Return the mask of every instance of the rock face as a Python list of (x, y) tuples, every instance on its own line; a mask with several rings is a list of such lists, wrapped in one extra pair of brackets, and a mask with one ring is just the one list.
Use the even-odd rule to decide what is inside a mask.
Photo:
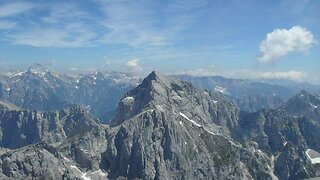
[(320, 140), (319, 142), (320, 134), (320, 96), (309, 93), (305, 91), (301, 91), (300, 93), (292, 98), (286, 103), (284, 104), (283, 108), (290, 114), (296, 117), (300, 117), (299, 125), (301, 132), (305, 138), (307, 143), (309, 147), (316, 150), (320, 153)]
[(22, 147), (26, 145), (36, 143), (42, 141), (49, 143), (59, 142), (69, 137), (89, 130), (98, 126), (98, 122), (89, 115), (86, 111), (81, 109), (80, 106), (76, 106), (68, 108), (59, 111), (47, 112), (42, 112), (27, 110), (22, 110), (0, 111), (0, 118), (1, 120), (0, 125), (1, 129), (0, 134), (0, 143), (1, 147), (10, 148), (17, 148)]
[[(0, 178), (5, 179), (151, 179), (298, 179), (316, 177), (317, 169), (306, 157), (305, 151), (309, 146), (309, 142), (301, 129), (301, 120), (310, 121), (304, 116), (298, 116), (290, 114), (283, 108), (268, 110), (264, 110), (254, 113), (239, 113), (237, 107), (220, 93), (202, 91), (198, 92), (191, 84), (163, 76), (156, 72), (152, 72), (141, 84), (126, 94), (119, 103), (115, 118), (110, 125), (103, 125), (97, 122), (85, 111), (78, 107), (69, 108), (54, 112), (43, 112), (22, 110), (18, 111), (3, 110), (0, 117), (2, 130), (6, 129), (5, 123), (14, 130), (9, 132), (3, 131), (2, 142), (10, 142), (0, 148)], [(14, 142), (21, 142), (25, 144), (19, 146)]]
[[(241, 145), (232, 141), (229, 136), (221, 133), (229, 134), (223, 130), (237, 125), (236, 113), (236, 109), (224, 99), (205, 92), (197, 93), (193, 87), (188, 83), (182, 82), (162, 76), (153, 71), (138, 87), (128, 93), (119, 104), (118, 115), (113, 123), (115, 132), (109, 141), (109, 147), (104, 155), (103, 164), (104, 169), (110, 169), (109, 174), (110, 178), (126, 177), (130, 179), (134, 178), (151, 179), (163, 179), (228, 178), (235, 179), (240, 177), (245, 179), (272, 178), (268, 170), (268, 164), (262, 165), (258, 163), (258, 158), (253, 153), (241, 147)], [(224, 102), (235, 110), (226, 111), (217, 107)], [(259, 157), (267, 162), (267, 157)], [(255, 163), (257, 166), (250, 166)]]
[(253, 144), (262, 150), (274, 156), (275, 173), (279, 179), (302, 179), (311, 175), (315, 175), (318, 168), (317, 165), (311, 166), (309, 160), (306, 155), (305, 151), (310, 148), (320, 152), (319, 143), (320, 133), (319, 116), (317, 116), (317, 106), (319, 104), (319, 97), (311, 94), (305, 91), (301, 91), (299, 94), (291, 98), (281, 107), (277, 109), (265, 110), (253, 113), (242, 113), (239, 119), (239, 129), (236, 128), (234, 137), (244, 144)]

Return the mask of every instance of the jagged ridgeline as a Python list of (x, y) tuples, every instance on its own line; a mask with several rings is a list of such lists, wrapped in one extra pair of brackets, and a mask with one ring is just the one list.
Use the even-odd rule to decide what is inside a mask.
[(319, 157), (320, 148), (317, 138), (320, 134), (319, 97), (304, 91), (289, 100), (279, 108), (248, 113), (240, 111), (234, 103), (221, 93), (196, 90), (191, 84), (169, 77), (164, 76), (156, 72), (152, 72), (137, 86), (123, 96), (118, 104), (115, 117), (109, 125), (102, 124), (85, 109), (80, 106), (73, 106), (58, 110), (44, 112), (35, 110), (22, 110), (5, 101), (1, 102), (1, 125), (0, 179), (156, 179), (306, 179), (320, 176)]
[[(90, 111), (91, 114), (96, 117), (103, 123), (109, 123), (115, 116), (117, 109), (117, 104), (125, 93), (137, 86), (142, 80), (141, 78), (129, 73), (111, 72), (96, 72), (67, 74), (58, 73), (49, 67), (40, 64), (36, 64), (24, 71), (12, 71), (0, 76), (0, 100), (24, 109), (46, 111), (59, 110), (77, 104)], [(279, 107), (286, 101), (304, 88), (311, 92), (320, 93), (319, 86), (289, 82), (285, 83), (269, 82), (257, 82), (250, 80), (230, 79), (217, 76), (207, 77), (196, 77), (183, 75), (173, 77), (192, 83), (198, 90), (208, 89), (208, 90), (221, 93), (229, 98), (238, 106), (241, 111), (254, 112), (266, 108), (275, 108)]]
[(111, 116), (117, 107), (117, 103), (125, 93), (135, 87), (140, 80), (138, 78), (131, 74), (115, 72), (97, 72), (81, 74), (63, 74), (50, 70), (50, 68), (36, 63), (25, 71), (13, 71), (4, 75), (0, 75), (0, 99), (11, 103), (17, 106), (25, 109), (46, 111), (59, 110), (63, 108), (68, 107), (74, 104), (78, 104), (89, 110), (94, 116), (99, 118), (103, 121), (109, 120), (108, 115)]

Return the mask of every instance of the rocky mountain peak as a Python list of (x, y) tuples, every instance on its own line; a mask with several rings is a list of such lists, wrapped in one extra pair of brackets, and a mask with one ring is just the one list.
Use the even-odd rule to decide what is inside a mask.
[(197, 119), (193, 122), (204, 125), (213, 123), (219, 127), (217, 128), (234, 127), (237, 123), (237, 109), (232, 102), (225, 98), (221, 94), (215, 93), (210, 93), (206, 91), (196, 91), (194, 87), (189, 83), (165, 76), (157, 72), (153, 71), (150, 75), (145, 78), (142, 83), (124, 96), (118, 105), (117, 114), (111, 125), (115, 126), (121, 124), (125, 121), (130, 119), (135, 116), (145, 112), (152, 112), (154, 111), (174, 114), (174, 116), (181, 116), (188, 119)]
[(149, 91), (158, 91), (162, 89), (166, 89), (171, 88), (171, 86), (177, 85), (181, 85), (181, 81), (179, 81), (173, 78), (166, 76), (163, 75), (158, 72), (154, 71), (152, 71), (142, 82), (139, 86), (141, 87), (139, 88), (150, 88)]
[(44, 65), (37, 63), (29, 67), (27, 72), (37, 74), (44, 74), (50, 71), (49, 68)]
[(161, 74), (155, 71), (152, 71), (145, 79), (150, 81), (151, 80), (161, 80), (159, 79), (164, 78)]
[(310, 112), (314, 112), (316, 110), (320, 111), (319, 110), (320, 101), (320, 97), (310, 93), (305, 90), (302, 90), (295, 96), (289, 99), (284, 105), (284, 107), (288, 112), (292, 114), (301, 115), (310, 114)]
[(112, 124), (115, 125), (121, 124), (121, 123), (139, 113), (144, 109), (151, 108), (159, 107), (160, 105), (163, 107), (171, 105), (173, 100), (178, 100), (187, 99), (186, 96), (193, 95), (195, 91), (191, 84), (177, 80), (173, 78), (165, 76), (153, 70), (142, 82), (142, 83), (132, 90), (125, 95), (119, 103), (116, 118)]

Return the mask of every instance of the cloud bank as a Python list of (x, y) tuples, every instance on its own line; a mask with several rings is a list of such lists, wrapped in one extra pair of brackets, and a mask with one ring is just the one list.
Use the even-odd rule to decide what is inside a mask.
[(260, 51), (261, 55), (259, 56), (258, 61), (262, 63), (268, 63), (277, 61), (280, 58), (290, 53), (300, 52), (304, 52), (308, 51), (315, 42), (316, 42), (312, 33), (305, 28), (304, 28), (300, 26), (295, 26), (289, 29), (276, 29), (272, 32), (267, 34), (267, 36), (265, 40), (261, 43), (260, 47)]
[(261, 74), (262, 79), (263, 78), (272, 79), (287, 79), (291, 80), (298, 81), (302, 79), (306, 76), (306, 73), (300, 71), (296, 71), (292, 70), (293, 71), (276, 72), (265, 72)]
[(23, 13), (30, 10), (34, 8), (35, 6), (34, 4), (25, 2), (15, 2), (11, 3), (8, 3), (0, 7), (0, 18), (16, 15), (22, 13)]
[(142, 70), (141, 66), (139, 64), (140, 59), (138, 58), (130, 60), (129, 61), (125, 63), (127, 64), (125, 64), (127, 68), (131, 71), (138, 71)]

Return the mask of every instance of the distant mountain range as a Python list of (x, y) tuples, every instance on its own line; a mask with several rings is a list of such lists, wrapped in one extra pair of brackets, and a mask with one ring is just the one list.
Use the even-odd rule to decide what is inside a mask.
[[(94, 116), (100, 119), (102, 123), (107, 123), (115, 116), (117, 105), (122, 96), (141, 82), (141, 78), (131, 74), (115, 72), (98, 72), (82, 74), (62, 74), (52, 71), (48, 68), (39, 64), (35, 64), (25, 71), (12, 71), (0, 76), (0, 100), (10, 103), (20, 108), (32, 110), (50, 111), (51, 110), (59, 110), (74, 104), (78, 104), (89, 110)], [(257, 82), (249, 80), (233, 79), (229, 79), (218, 76), (206, 77), (195, 77), (186, 75), (174, 76), (174, 77), (191, 83), (199, 90), (206, 89), (210, 91), (220, 92), (235, 102), (242, 111), (253, 112), (266, 108), (272, 108), (279, 107), (288, 99), (300, 91), (304, 89), (314, 93), (320, 93), (320, 87), (315, 85), (296, 83), (288, 81), (270, 81)]]
[(239, 106), (241, 110), (245, 111), (252, 112), (266, 108), (271, 108), (280, 107), (283, 103), (296, 94), (302, 90), (306, 90), (313, 93), (320, 94), (320, 86), (310, 84), (306, 83), (299, 83), (291, 81), (285, 80), (254, 80), (232, 79), (225, 78), (220, 76), (202, 77), (197, 77), (186, 75), (175, 76), (183, 81), (187, 81), (191, 83), (198, 89), (206, 89), (212, 91), (220, 92), (226, 95), (230, 98)]
[(58, 110), (73, 104), (79, 104), (88, 109), (91, 113), (97, 117), (103, 118), (106, 114), (115, 110), (117, 106), (117, 103), (123, 95), (137, 85), (139, 81), (139, 78), (129, 74), (113, 72), (99, 72), (76, 75), (71, 75), (59, 74), (51, 71), (47, 68), (38, 64), (32, 66), (26, 71), (11, 72), (4, 75), (0, 76), (0, 99), (4, 100), (24, 109), (47, 111), (54, 110)]
[[(264, 108), (254, 112), (241, 110), (234, 102), (234, 90), (221, 82), (216, 91), (199, 90), (190, 83), (153, 72), (145, 78), (136, 86), (119, 97), (119, 101), (113, 103), (118, 104), (113, 117), (109, 124), (102, 124), (88, 111), (95, 112), (91, 109), (84, 106), (71, 105), (59, 110), (49, 110), (60, 107), (50, 104), (44, 106), (33, 98), (42, 95), (40, 99), (51, 100), (54, 94), (57, 102), (62, 102), (56, 95), (59, 89), (54, 82), (50, 87), (44, 78), (49, 82), (49, 75), (25, 71), (17, 81), (28, 79), (19, 90), (10, 90), (16, 86), (9, 86), (9, 79), (2, 84), (3, 89), (10, 88), (9, 93), (2, 97), (0, 112), (1, 141), (0, 158), (0, 178), (5, 179), (156, 179), (304, 179), (320, 177), (320, 145), (318, 140), (320, 136), (320, 118), (319, 114), (320, 96), (303, 90), (291, 97), (285, 94), (285, 88), (277, 86), (263, 84), (267, 89), (244, 83), (241, 87), (260, 95), (252, 89), (255, 88), (268, 96), (272, 88), (280, 88), (272, 91), (288, 99), (285, 103), (272, 108)], [(51, 107), (44, 111), (20, 109), (12, 104), (15, 94), (40, 104), (31, 107)], [(81, 76), (80, 79), (87, 77), (89, 82), (82, 80), (87, 87), (86, 94), (94, 97), (92, 93), (87, 93), (98, 81), (91, 81), (99, 78), (98, 72), (90, 75)], [(29, 95), (36, 92), (40, 93), (31, 98), (20, 95)], [(105, 98), (102, 94), (107, 92), (102, 89), (100, 96), (101, 100)], [(104, 83), (108, 82), (105, 75), (101, 74)], [(81, 86), (80, 81), (69, 86)], [(30, 86), (39, 81), (41, 86)], [(236, 85), (242, 81), (233, 80)], [(3, 79), (14, 78), (6, 75)], [(244, 91), (240, 87), (239, 96)], [(137, 83), (136, 79), (130, 83)]]

